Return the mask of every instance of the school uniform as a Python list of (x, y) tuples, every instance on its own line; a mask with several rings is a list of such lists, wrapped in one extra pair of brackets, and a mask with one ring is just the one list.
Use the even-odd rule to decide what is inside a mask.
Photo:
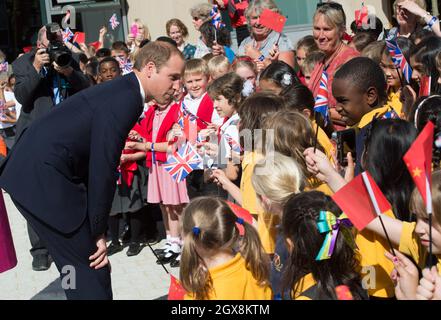
[[(207, 128), (207, 123), (211, 123), (221, 126), (223, 123), (224, 119), (220, 117), (213, 107), (213, 102), (207, 93), (204, 93), (200, 98), (193, 98), (189, 93), (184, 97), (183, 104), (188, 111), (197, 117), (197, 124), (198, 130)], [(206, 173), (202, 170), (194, 170), (187, 176), (186, 180), (188, 195), (190, 199), (202, 196), (212, 196), (227, 199), (228, 193), (220, 187), (213, 183), (207, 181)]]
[[(208, 270), (212, 280), (212, 289), (209, 295), (209, 300), (270, 300), (272, 296), (271, 288), (268, 286), (259, 284), (251, 272), (247, 267), (245, 259), (241, 255), (240, 253), (237, 253), (234, 258), (220, 265)], [(194, 300), (195, 298), (193, 294), (187, 293), (185, 296), (185, 300)]]
[(241, 178), (240, 189), (242, 196), (242, 207), (247, 210), (252, 214), (257, 216), (257, 229), (264, 251), (269, 254), (274, 253), (276, 241), (277, 227), (280, 223), (280, 218), (274, 214), (265, 212), (258, 203), (256, 193), (253, 187), (251, 179), (253, 174), (254, 166), (259, 160), (264, 159), (262, 155), (255, 152), (245, 154), (242, 163), (242, 174)]
[[(375, 286), (368, 288), (368, 292), (369, 296), (380, 298), (393, 298), (395, 295), (394, 285), (390, 277), (390, 275), (394, 268), (393, 264), (384, 254), (385, 252), (390, 250), (389, 244), (385, 238), (372, 231), (366, 230), (356, 233), (355, 242), (358, 248), (360, 255), (360, 273), (362, 278), (366, 276), (373, 276), (375, 280)], [(390, 217), (395, 219), (394, 213), (390, 210), (384, 213)], [(394, 250), (398, 250), (395, 246)]]
[(364, 148), (364, 146), (368, 131), (372, 122), (375, 117), (380, 119), (388, 113), (392, 112), (394, 110), (387, 104), (381, 107), (376, 108), (369, 112), (364, 115), (361, 119), (359, 123), (354, 126), (358, 132), (357, 131), (356, 138), (356, 157), (355, 161), (356, 165), (355, 170), (355, 174), (358, 175), (361, 171), (361, 158)]

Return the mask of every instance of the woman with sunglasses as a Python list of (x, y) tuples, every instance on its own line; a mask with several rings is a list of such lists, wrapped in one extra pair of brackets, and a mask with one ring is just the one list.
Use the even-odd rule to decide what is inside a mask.
[(313, 92), (314, 97), (317, 97), (320, 86), (322, 75), (326, 74), (328, 78), (327, 84), (328, 98), (328, 104), (332, 121), (335, 129), (339, 130), (344, 129), (346, 125), (342, 120), (341, 117), (335, 110), (336, 101), (332, 94), (332, 84), (335, 71), (342, 65), (353, 58), (359, 56), (358, 52), (346, 45), (342, 40), (346, 30), (346, 17), (343, 9), (340, 4), (333, 2), (319, 3), (313, 18), (313, 37), (320, 51), (326, 53), (323, 61), (317, 64), (311, 74), (309, 85), (310, 90)]
[[(208, 3), (199, 3), (194, 6), (190, 9), (190, 13), (192, 17), (193, 24), (196, 31), (200, 32), (200, 27), (206, 22), (211, 20), (210, 13), (212, 9), (212, 4)], [(194, 54), (194, 58), (203, 58), (206, 54), (211, 53), (210, 48), (206, 45), (202, 39), (202, 35), (200, 34), (198, 41), (196, 45), (196, 50)]]

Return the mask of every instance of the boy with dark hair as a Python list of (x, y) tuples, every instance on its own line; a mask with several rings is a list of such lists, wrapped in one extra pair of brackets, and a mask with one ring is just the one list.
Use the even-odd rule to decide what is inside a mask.
[(361, 156), (367, 131), (373, 119), (376, 118), (393, 117), (395, 113), (391, 107), (387, 104), (387, 83), (383, 72), (379, 65), (369, 58), (363, 57), (357, 57), (349, 61), (340, 67), (335, 74), (332, 88), (332, 92), (336, 100), (336, 110), (340, 115), (342, 120), (349, 126), (356, 130), (356, 173), (360, 172)]
[(99, 73), (99, 79), (100, 83), (112, 80), (117, 77), (121, 75), (121, 72), (119, 64), (117, 60), (111, 57), (104, 57), (99, 63), (98, 71)]
[(118, 57), (122, 59), (128, 59), (129, 57), (129, 53), (130, 53), (129, 49), (125, 43), (121, 41), (117, 41), (113, 43), (111, 47), (111, 56), (114, 58)]

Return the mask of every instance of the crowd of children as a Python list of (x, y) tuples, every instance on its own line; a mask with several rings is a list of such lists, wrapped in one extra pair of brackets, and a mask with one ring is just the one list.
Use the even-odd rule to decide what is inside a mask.
[[(119, 224), (123, 216), (131, 231), (129, 255), (137, 255), (142, 248), (145, 210), (148, 204), (160, 205), (166, 233), (166, 243), (156, 251), (157, 263), (180, 267), (180, 280), (186, 292), (186, 299), (338, 299), (336, 287), (345, 286), (353, 299), (441, 299), (441, 175), (439, 169), (441, 158), (441, 42), (438, 19), (417, 19), (425, 7), (421, 1), (396, 0), (394, 6), (399, 24), (388, 34), (379, 20), (369, 29), (353, 26), (353, 35), (338, 35), (337, 47), (325, 50), (322, 42), (327, 24), (339, 30), (333, 20), (345, 22), (343, 7), (333, 2), (320, 4), (315, 15), (313, 35), (299, 39), (292, 64), (277, 58), (277, 46), (268, 49), (264, 62), (247, 54), (235, 56), (230, 48), (230, 39), (225, 30), (216, 30), (205, 11), (212, 6), (201, 5), (192, 9), (195, 27), (201, 34), (196, 47), (184, 41), (190, 32), (178, 18), (168, 21), (166, 27), (167, 36), (157, 40), (173, 43), (182, 51), (186, 60), (181, 89), (163, 105), (150, 103), (129, 136), (120, 160), (118, 185), (109, 219), (110, 255), (122, 250)], [(356, 231), (347, 216), (330, 197), (363, 171), (368, 171), (391, 205), (391, 209), (361, 231)], [(93, 86), (130, 73), (130, 64), (136, 64), (136, 51), (151, 39), (147, 27), (136, 19), (137, 35), (129, 34), (127, 42), (117, 41), (111, 47), (82, 53), (81, 66)], [(429, 121), (435, 125), (432, 150), (432, 181), (433, 223), (430, 240), (425, 205), (403, 158)], [(177, 179), (167, 171), (168, 158), (188, 141), (202, 158), (203, 166), (192, 170), (184, 180)], [(235, 214), (231, 201), (249, 211), (253, 219), (251, 224)], [(255, 0), (253, 5), (277, 11), (273, 0)], [(352, 137), (352, 147), (342, 149), (337, 137)], [(390, 46), (395, 45), (412, 74), (396, 63), (397, 51)], [(317, 105), (325, 95), (330, 112), (317, 112)], [(367, 269), (376, 279), (366, 286)], [(393, 248), (392, 252), (382, 225), (383, 221)], [(433, 257), (428, 257), (429, 243), (432, 247)]]

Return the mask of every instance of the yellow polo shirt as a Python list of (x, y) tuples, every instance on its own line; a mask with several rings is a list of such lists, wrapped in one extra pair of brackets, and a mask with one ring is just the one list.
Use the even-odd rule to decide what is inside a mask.
[[(239, 252), (233, 259), (223, 264), (209, 270), (213, 285), (211, 293), (209, 295), (209, 300), (272, 300), (272, 292), (270, 286), (261, 286), (253, 276), (250, 270), (247, 269), (245, 260)], [(194, 300), (194, 295), (187, 293), (184, 298), (187, 300)]]

